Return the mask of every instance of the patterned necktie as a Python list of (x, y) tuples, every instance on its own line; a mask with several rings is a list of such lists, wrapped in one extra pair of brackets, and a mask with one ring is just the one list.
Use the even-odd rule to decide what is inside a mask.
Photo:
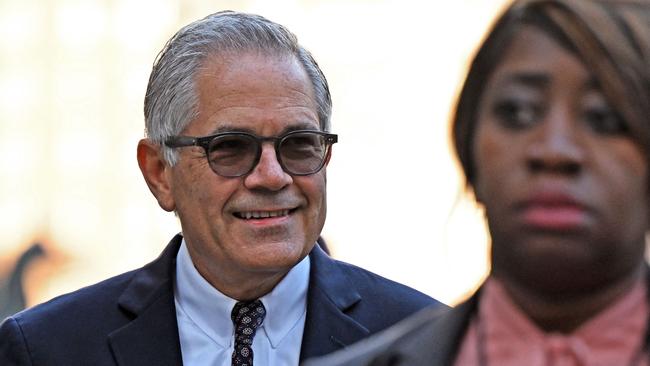
[(235, 329), (235, 344), (232, 356), (232, 366), (253, 366), (253, 360), (252, 342), (257, 329), (262, 323), (265, 317), (266, 311), (260, 300), (246, 302), (238, 302), (234, 307), (232, 311), (231, 316)]

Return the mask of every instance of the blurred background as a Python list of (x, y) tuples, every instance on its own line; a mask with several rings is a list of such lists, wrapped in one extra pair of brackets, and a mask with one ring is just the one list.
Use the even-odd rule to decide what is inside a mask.
[[(135, 156), (137, 141), (143, 137), (143, 98), (152, 62), (168, 38), (181, 26), (213, 12), (226, 9), (257, 13), (289, 27), (315, 56), (329, 80), (334, 103), (332, 130), (340, 136), (328, 169), (328, 218), (323, 232), (334, 257), (358, 265), (418, 289), (449, 304), (455, 304), (474, 289), (489, 268), (483, 215), (465, 193), (448, 140), (450, 110), (470, 57), (492, 19), (504, 5), (506, 0), (459, 0), (434, 2), (415, 0), (43, 0), (0, 0), (0, 263), (0, 311), (29, 306), (142, 265), (154, 259), (180, 227), (174, 215), (159, 208), (140, 175)], [(24, 298), (17, 295), (22, 283)]]

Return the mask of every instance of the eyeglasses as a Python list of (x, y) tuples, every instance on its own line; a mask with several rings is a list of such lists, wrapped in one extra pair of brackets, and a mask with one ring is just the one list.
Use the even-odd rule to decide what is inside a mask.
[(275, 137), (260, 137), (246, 132), (227, 132), (203, 137), (173, 136), (166, 139), (164, 143), (167, 147), (174, 148), (193, 146), (203, 147), (211, 169), (217, 174), (224, 177), (238, 177), (243, 176), (251, 172), (260, 160), (262, 149), (262, 142), (273, 141), (278, 162), (286, 173), (296, 176), (304, 176), (314, 174), (322, 169), (332, 144), (338, 141), (338, 135), (312, 130), (297, 130)]

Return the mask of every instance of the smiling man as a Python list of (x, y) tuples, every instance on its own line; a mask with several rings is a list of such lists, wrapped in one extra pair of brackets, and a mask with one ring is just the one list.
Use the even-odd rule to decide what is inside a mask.
[(441, 305), (428, 296), (354, 266), (331, 259), (317, 243), (326, 217), (326, 168), (338, 136), (329, 133), (331, 102), (327, 81), (313, 58), (286, 28), (259, 16), (222, 11), (184, 27), (169, 41), (154, 64), (145, 99), (146, 137), (139, 142), (136, 157), (145, 180), (162, 209), (177, 213), (183, 232), (173, 238), (159, 258), (142, 268), (58, 298), (7, 319), (0, 328), (0, 365), (296, 365), (304, 358), (326, 354), (383, 329), (421, 308)]

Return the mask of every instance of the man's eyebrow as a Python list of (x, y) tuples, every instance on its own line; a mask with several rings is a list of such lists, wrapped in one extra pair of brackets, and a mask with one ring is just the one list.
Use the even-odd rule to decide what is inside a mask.
[(228, 132), (244, 132), (254, 134), (253, 130), (249, 128), (235, 126), (235, 125), (227, 123), (223, 123), (225, 124), (221, 124), (211, 132), (211, 135)]
[[(227, 123), (222, 124), (211, 132), (211, 135), (227, 132), (242, 132), (257, 135), (257, 133), (252, 129), (247, 127), (243, 127), (237, 126), (233, 124)], [(315, 128), (314, 123), (304, 122), (298, 122), (287, 126), (277, 135), (282, 135), (292, 131), (301, 130), (313, 130), (317, 131), (320, 130), (319, 126)]]
[(313, 123), (303, 122), (298, 122), (300, 123), (293, 124), (286, 127), (282, 130), (281, 134), (283, 134), (294, 131), (301, 130), (316, 130), (316, 131), (320, 130), (320, 124), (318, 127), (314, 128), (314, 124)]

